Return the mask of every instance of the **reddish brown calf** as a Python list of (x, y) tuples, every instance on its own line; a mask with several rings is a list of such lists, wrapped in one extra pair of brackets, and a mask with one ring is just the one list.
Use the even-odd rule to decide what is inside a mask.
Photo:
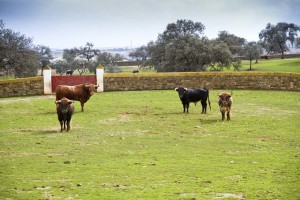
[(227, 119), (228, 121), (230, 120), (231, 108), (233, 100), (231, 94), (230, 94), (226, 92), (223, 92), (218, 95), (218, 102), (220, 109), (220, 111), (222, 115), (222, 120), (224, 121), (225, 117), (225, 113), (227, 115)]

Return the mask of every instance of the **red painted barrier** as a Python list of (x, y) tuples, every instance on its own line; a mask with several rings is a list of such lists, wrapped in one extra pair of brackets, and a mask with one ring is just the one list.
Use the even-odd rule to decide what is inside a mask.
[(56, 87), (59, 85), (70, 85), (70, 86), (87, 83), (97, 84), (96, 76), (53, 76), (51, 77), (52, 87), (52, 92), (55, 92)]

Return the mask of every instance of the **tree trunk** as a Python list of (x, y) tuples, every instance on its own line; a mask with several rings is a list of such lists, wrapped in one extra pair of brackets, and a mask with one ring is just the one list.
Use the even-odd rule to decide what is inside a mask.
[(256, 63), (255, 61), (256, 65), (258, 62), (259, 56), (256, 56), (255, 60), (256, 58)]
[(281, 59), (284, 59), (284, 52), (282, 50), (281, 55)]
[(282, 45), (281, 44), (280, 42), (279, 45), (279, 46), (281, 50), (281, 59), (284, 59), (284, 49)]

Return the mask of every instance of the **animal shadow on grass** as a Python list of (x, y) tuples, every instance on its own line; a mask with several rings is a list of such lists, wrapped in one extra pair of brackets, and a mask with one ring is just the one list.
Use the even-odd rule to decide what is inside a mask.
[(157, 116), (161, 115), (164, 116), (173, 115), (177, 115), (179, 116), (185, 113), (179, 112), (173, 112), (163, 113), (159, 113), (156, 112), (152, 114)]
[(221, 120), (215, 119), (200, 119), (199, 121), (203, 124), (214, 124), (219, 122)]
[(40, 115), (56, 115), (56, 110), (51, 110), (53, 111), (44, 111), (37, 113)]
[(163, 116), (173, 115), (174, 116), (183, 117), (185, 119), (189, 118), (189, 116), (197, 115), (198, 116), (202, 118), (198, 119), (197, 120), (198, 123), (199, 121), (203, 124), (214, 124), (220, 122), (220, 119), (214, 118), (216, 119), (208, 119), (206, 118), (210, 115), (208, 114), (191, 113), (174, 112), (170, 112), (166, 113), (154, 113), (154, 115)]
[(48, 135), (61, 133), (59, 128), (57, 128), (57, 130), (52, 129), (46, 130), (38, 130), (32, 133), (35, 135)]

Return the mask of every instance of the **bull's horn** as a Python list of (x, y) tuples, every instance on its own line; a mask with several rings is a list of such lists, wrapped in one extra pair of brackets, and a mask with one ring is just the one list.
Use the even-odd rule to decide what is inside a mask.
[(187, 89), (189, 88), (184, 88), (185, 91), (189, 90)]
[(58, 104), (56, 103), (61, 103), (61, 100), (59, 100), (54, 103)]
[(72, 100), (68, 100), (68, 103), (74, 103), (74, 101)]
[(178, 88), (176, 86), (175, 91), (178, 91)]

